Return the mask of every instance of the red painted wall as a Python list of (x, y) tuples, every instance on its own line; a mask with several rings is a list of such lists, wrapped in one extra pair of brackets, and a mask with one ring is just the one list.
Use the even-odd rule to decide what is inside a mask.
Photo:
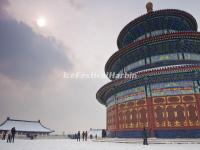
[(111, 131), (124, 130), (141, 130), (145, 126), (150, 130), (152, 135), (154, 134), (154, 130), (159, 129), (164, 130), (169, 129), (173, 130), (174, 129), (196, 129), (196, 128), (200, 129), (200, 94), (191, 94), (189, 95), (166, 96), (160, 97), (152, 97), (145, 99), (129, 101), (129, 102), (118, 104), (107, 108), (107, 129)]

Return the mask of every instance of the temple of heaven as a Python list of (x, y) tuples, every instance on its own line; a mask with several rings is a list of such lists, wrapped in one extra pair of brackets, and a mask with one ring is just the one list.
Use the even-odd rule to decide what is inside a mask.
[[(144, 127), (148, 130), (150, 136), (161, 138), (200, 138), (200, 32), (197, 32), (197, 23), (194, 17), (190, 14), (184, 11), (175, 9), (153, 10), (153, 4), (149, 2), (146, 6), (147, 13), (137, 18), (126, 25), (119, 34), (117, 41), (117, 45), (119, 50), (110, 57), (105, 66), (105, 72), (112, 81), (100, 88), (96, 95), (98, 101), (102, 104), (106, 106), (107, 116), (107, 135), (110, 137), (141, 137)], [(135, 74), (134, 78), (125, 78), (125, 74)], [(119, 74), (124, 77), (119, 78)]]

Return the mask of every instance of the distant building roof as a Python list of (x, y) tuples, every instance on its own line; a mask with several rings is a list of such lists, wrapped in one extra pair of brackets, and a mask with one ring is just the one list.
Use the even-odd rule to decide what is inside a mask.
[(32, 121), (22, 120), (18, 120), (7, 118), (7, 120), (3, 122), (0, 126), (0, 130), (11, 130), (11, 128), (15, 127), (16, 131), (29, 132), (37, 132), (50, 133), (55, 131), (53, 130), (52, 130), (43, 126), (40, 122), (40, 120), (38, 121)]

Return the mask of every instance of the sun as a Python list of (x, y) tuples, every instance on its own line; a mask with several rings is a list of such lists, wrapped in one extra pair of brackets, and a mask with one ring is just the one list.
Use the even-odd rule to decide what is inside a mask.
[(38, 17), (36, 21), (37, 25), (37, 26), (41, 27), (45, 27), (47, 24), (47, 22), (45, 18), (40, 16), (41, 17)]

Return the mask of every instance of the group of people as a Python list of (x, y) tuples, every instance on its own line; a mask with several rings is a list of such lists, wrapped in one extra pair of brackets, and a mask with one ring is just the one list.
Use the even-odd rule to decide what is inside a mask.
[(2, 138), (2, 140), (5, 140), (6, 138), (6, 134), (7, 136), (7, 143), (9, 143), (13, 142), (14, 143), (16, 131), (15, 127), (12, 128), (12, 129), (8, 131), (4, 131)]
[[(87, 131), (83, 131), (82, 133), (82, 137), (83, 141), (87, 141), (88, 134)], [(80, 141), (81, 137), (81, 134), (79, 130), (78, 133), (75, 134), (75, 139), (78, 141)]]
[[(15, 127), (12, 128), (12, 129), (8, 131), (4, 131), (2, 138), (2, 140), (5, 140), (6, 138), (6, 134), (7, 136), (7, 143), (11, 143), (12, 142), (14, 143), (16, 131)], [(85, 141), (87, 141), (88, 134), (87, 131), (83, 131), (81, 135), (80, 131), (77, 131), (79, 132), (75, 134), (75, 139), (78, 141), (80, 141), (82, 135), (82, 140)], [(148, 136), (148, 132), (146, 128), (144, 126), (143, 131), (143, 145), (148, 145), (148, 141), (147, 140)], [(97, 140), (97, 135), (95, 137)]]
[[(148, 140), (147, 139), (150, 133), (148, 133), (148, 132), (145, 126), (144, 125), (142, 133), (143, 141), (143, 145), (148, 145)], [(85, 131), (82, 132), (82, 137), (83, 141), (87, 141), (87, 137), (88, 137), (87, 131), (83, 132)], [(74, 135), (76, 140), (79, 141), (80, 141), (81, 137), (81, 135), (80, 131), (77, 131), (79, 132)], [(92, 136), (92, 135), (90, 135), (90, 139), (94, 138)], [(95, 136), (96, 140), (97, 138), (97, 133)]]

